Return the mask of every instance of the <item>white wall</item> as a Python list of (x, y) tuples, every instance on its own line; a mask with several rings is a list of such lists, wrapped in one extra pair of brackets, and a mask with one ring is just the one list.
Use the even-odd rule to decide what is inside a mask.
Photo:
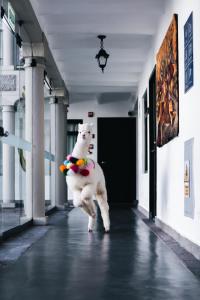
[[(130, 102), (128, 101), (115, 102), (104, 104), (99, 104), (96, 98), (94, 98), (93, 100), (75, 103), (70, 104), (68, 116), (68, 119), (83, 119), (84, 124), (85, 123), (92, 123), (94, 124), (94, 128), (93, 132), (95, 135), (95, 139), (91, 140), (94, 145), (93, 155), (89, 156), (95, 160), (97, 160), (97, 118), (102, 117), (128, 117), (128, 112), (130, 109)], [(94, 117), (92, 118), (88, 118), (88, 112), (94, 112)]]
[[(179, 114), (179, 136), (161, 148), (158, 148), (157, 157), (157, 217), (165, 223), (170, 226), (183, 236), (200, 245), (200, 184), (197, 182), (200, 181), (200, 119), (199, 115), (200, 107), (200, 86), (199, 82), (200, 74), (200, 0), (168, 0), (165, 15), (162, 17), (156, 38), (144, 71), (139, 86), (138, 95), (139, 101), (138, 124), (139, 146), (138, 150), (139, 160), (139, 204), (144, 208), (148, 210), (149, 206), (148, 192), (149, 188), (149, 179), (148, 174), (143, 173), (142, 163), (143, 159), (142, 154), (143, 151), (142, 146), (142, 97), (148, 85), (149, 78), (156, 62), (156, 55), (161, 45), (174, 13), (178, 13), (179, 35)], [(184, 141), (194, 137), (194, 173), (195, 215), (194, 219), (189, 218), (184, 216)], [(183, 27), (189, 16), (193, 10), (194, 34), (194, 86), (185, 95), (184, 90), (184, 34)]]

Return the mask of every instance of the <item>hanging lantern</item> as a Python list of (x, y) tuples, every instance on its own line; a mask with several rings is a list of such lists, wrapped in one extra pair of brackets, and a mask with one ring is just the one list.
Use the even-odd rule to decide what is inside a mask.
[(97, 55), (96, 54), (96, 58), (98, 62), (99, 67), (101, 68), (102, 72), (104, 72), (104, 68), (106, 67), (108, 56), (109, 58), (109, 54), (104, 50), (103, 45), (103, 40), (107, 37), (104, 35), (100, 35), (96, 36), (100, 39), (100, 47), (101, 47)]

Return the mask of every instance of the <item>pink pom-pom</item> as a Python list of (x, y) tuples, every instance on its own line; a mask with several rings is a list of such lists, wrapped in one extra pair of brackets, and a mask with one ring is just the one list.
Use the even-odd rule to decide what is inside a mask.
[(68, 161), (70, 160), (71, 156), (72, 155), (69, 155), (66, 157)]
[(91, 162), (87, 164), (87, 168), (88, 170), (92, 170), (94, 168), (94, 164)]
[(80, 171), (80, 174), (83, 176), (88, 176), (89, 174), (89, 170), (85, 169), (84, 169)]
[(74, 173), (78, 173), (79, 169), (80, 168), (76, 165), (72, 165), (70, 168), (70, 171), (71, 169)]

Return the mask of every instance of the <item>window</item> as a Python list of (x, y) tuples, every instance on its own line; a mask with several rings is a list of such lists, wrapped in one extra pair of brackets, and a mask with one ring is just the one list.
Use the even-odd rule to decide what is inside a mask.
[(143, 156), (144, 168), (144, 173), (147, 173), (148, 171), (148, 113), (147, 96), (147, 91), (146, 91), (143, 97)]
[(0, 18), (0, 66), (3, 65), (3, 34), (2, 25), (2, 21)]

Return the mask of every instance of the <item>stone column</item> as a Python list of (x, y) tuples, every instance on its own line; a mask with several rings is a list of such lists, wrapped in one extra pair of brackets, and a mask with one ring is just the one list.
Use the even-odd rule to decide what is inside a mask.
[(52, 203), (59, 209), (64, 209), (65, 205), (67, 201), (67, 188), (66, 183), (65, 176), (60, 172), (59, 167), (63, 162), (67, 154), (67, 106), (64, 104), (63, 97), (56, 97), (51, 99), (50, 104), (51, 102), (51, 153), (55, 155), (55, 162), (51, 163), (51, 189)]
[[(3, 161), (3, 202), (2, 206), (5, 208), (11, 208), (15, 207), (15, 202), (14, 204), (15, 198), (15, 148), (6, 144), (3, 143), (3, 153), (2, 157)], [(12, 105), (5, 105), (4, 104), (2, 113), (3, 121), (3, 126), (4, 130), (10, 132), (8, 133), (14, 134), (15, 128), (15, 117), (14, 106)]]
[(5, 21), (2, 21), (3, 40), (3, 66), (9, 66), (13, 65), (13, 35), (10, 30), (8, 25), (7, 25)]
[[(15, 148), (10, 146), (3, 143), (2, 155), (3, 163), (3, 202), (2, 206), (5, 208), (14, 208), (16, 204), (14, 203), (15, 199)], [(2, 74), (4, 74), (4, 71), (10, 70), (12, 71), (14, 69), (13, 64), (13, 35), (10, 30), (9, 26), (6, 24), (5, 20), (1, 20), (1, 24), (3, 44), (2, 46), (3, 62)], [(15, 115), (13, 103), (14, 103), (10, 98), (2, 100), (1, 104), (3, 108), (2, 114), (4, 130), (9, 132), (11, 134), (15, 134)]]
[[(26, 152), (26, 189), (25, 212), (27, 218), (33, 218), (34, 224), (46, 224), (47, 220), (45, 216), (45, 202), (44, 157), (44, 49), (42, 44), (32, 44), (31, 46), (26, 44), (23, 47), (25, 62), (25, 138), (26, 140), (32, 143), (32, 152)], [(38, 56), (31, 56), (35, 53)]]
[[(55, 97), (52, 97), (50, 100), (49, 105), (50, 103), (50, 124), (51, 128), (50, 133), (51, 136), (50, 137), (51, 142), (50, 149), (51, 154), (53, 154), (55, 158), (56, 156), (56, 104)], [(56, 174), (57, 174), (55, 165), (55, 161), (54, 161), (52, 162), (51, 163), (51, 168), (50, 187), (50, 194), (51, 204), (54, 208), (56, 205), (56, 200), (57, 196), (56, 195)]]

